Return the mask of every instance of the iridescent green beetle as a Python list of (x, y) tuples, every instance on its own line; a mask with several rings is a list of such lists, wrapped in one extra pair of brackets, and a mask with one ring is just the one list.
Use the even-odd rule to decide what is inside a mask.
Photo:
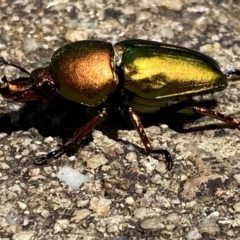
[[(123, 105), (128, 106), (130, 117), (149, 155), (164, 154), (167, 164), (167, 169), (171, 169), (173, 164), (170, 153), (163, 149), (153, 149), (144, 131), (138, 112), (150, 113), (158, 110), (173, 103), (190, 99), (198, 100), (211, 98), (213, 94), (226, 88), (228, 79), (235, 80), (240, 78), (240, 71), (235, 69), (223, 74), (215, 60), (201, 53), (185, 48), (156, 42), (141, 40), (128, 40), (120, 42), (113, 46), (109, 43), (101, 41), (87, 41), (72, 42), (57, 50), (52, 57), (50, 66), (33, 70), (31, 73), (19, 66), (2, 58), (0, 60), (1, 64), (13, 66), (28, 74), (29, 76), (8, 81), (5, 75), (0, 81), (0, 93), (3, 97), (22, 102), (33, 100), (48, 99), (59, 94), (68, 99), (90, 107), (102, 106), (102, 110), (92, 119), (79, 129), (72, 139), (55, 151), (49, 153), (37, 159), (35, 163), (40, 164), (53, 157), (58, 157), (68, 149), (74, 146), (94, 130), (107, 114), (105, 105), (108, 101), (109, 96), (120, 92)], [(232, 127), (240, 129), (240, 124), (238, 120), (204, 108), (190, 107), (190, 111), (218, 119)]]

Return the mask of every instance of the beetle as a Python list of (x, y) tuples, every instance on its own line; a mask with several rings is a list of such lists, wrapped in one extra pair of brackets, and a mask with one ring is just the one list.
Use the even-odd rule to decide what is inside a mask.
[[(171, 104), (191, 99), (197, 101), (211, 98), (215, 92), (221, 91), (227, 87), (229, 80), (238, 80), (240, 76), (240, 70), (234, 69), (229, 71), (224, 74), (215, 60), (199, 52), (178, 46), (145, 40), (134, 39), (121, 41), (114, 45), (103, 41), (89, 40), (73, 42), (65, 45), (54, 52), (49, 66), (36, 69), (30, 72), (20, 66), (1, 57), (0, 64), (12, 66), (27, 74), (27, 77), (22, 77), (9, 81), (5, 75), (0, 81), (0, 94), (5, 98), (21, 102), (48, 99), (58, 94), (72, 101), (91, 107), (101, 106), (101, 111), (76, 132), (73, 137), (58, 149), (38, 158), (34, 163), (39, 164), (46, 163), (49, 159), (58, 157), (70, 148), (75, 146), (95, 129), (98, 124), (107, 116), (107, 105), (109, 97), (115, 94), (121, 99), (121, 104), (127, 107), (131, 119), (137, 131), (146, 150), (149, 155), (164, 154), (168, 171), (173, 167), (173, 161), (168, 150), (153, 148), (145, 132), (138, 113), (151, 113)], [(191, 112), (212, 117), (225, 123), (231, 127), (240, 129), (240, 122), (236, 119), (208, 109), (194, 106), (188, 108)]]

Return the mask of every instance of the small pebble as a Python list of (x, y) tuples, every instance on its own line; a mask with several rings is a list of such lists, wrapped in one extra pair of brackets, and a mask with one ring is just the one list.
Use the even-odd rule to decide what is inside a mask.
[(162, 218), (160, 217), (156, 217), (154, 218), (144, 220), (141, 224), (140, 223), (141, 228), (146, 229), (162, 229), (166, 226), (162, 223)]
[(25, 208), (26, 210), (27, 205), (24, 203), (19, 201), (17, 202), (19, 207), (24, 210)]
[(198, 229), (195, 227), (193, 228), (187, 233), (186, 238), (188, 240), (195, 240), (202, 239), (202, 235), (200, 234)]
[(56, 233), (61, 232), (69, 226), (69, 220), (67, 219), (58, 219), (55, 224), (53, 228), (54, 229), (54, 233)]
[(233, 210), (234, 208), (235, 212), (240, 212), (240, 202), (235, 203), (233, 206)]
[(145, 218), (147, 214), (147, 209), (144, 207), (143, 207), (136, 209), (136, 211), (134, 213), (135, 217), (141, 219)]
[(28, 156), (30, 152), (28, 151), (30, 150), (26, 149), (22, 151), (22, 156)]
[(6, 133), (0, 133), (0, 140), (8, 136), (8, 134)]
[(185, 2), (186, 1), (181, 0), (177, 0), (173, 1), (169, 0), (160, 0), (162, 1), (158, 1), (160, 6), (164, 6), (165, 7), (169, 10), (176, 11), (180, 11), (182, 8)]
[(82, 200), (82, 199), (78, 201), (77, 204), (78, 209), (79, 208), (85, 206), (89, 203), (89, 202), (88, 198), (87, 200)]
[(79, 30), (74, 30), (71, 29), (67, 30), (67, 31), (64, 38), (65, 38), (65, 40), (73, 42), (75, 41), (84, 40), (88, 38), (88, 34), (86, 30), (87, 29)]
[(126, 154), (125, 158), (130, 162), (132, 162), (137, 159), (137, 154), (134, 152), (130, 152)]
[(73, 213), (73, 217), (71, 219), (72, 222), (78, 223), (83, 219), (90, 215), (92, 213), (87, 209), (80, 209), (82, 210), (77, 210)]
[(168, 222), (173, 223), (175, 224), (179, 222), (181, 218), (177, 213), (172, 212), (172, 213), (169, 214), (166, 219), (167, 219)]
[(10, 168), (9, 165), (3, 162), (1, 162), (0, 165), (0, 169), (6, 170)]
[(41, 46), (41, 44), (34, 39), (32, 37), (31, 39), (27, 39), (27, 41), (25, 41), (23, 48), (26, 53), (37, 51)]
[(167, 171), (166, 166), (166, 165), (163, 161), (159, 161), (155, 169), (157, 169), (155, 170), (161, 173), (165, 173)]
[(210, 235), (214, 235), (220, 231), (219, 226), (217, 224), (215, 219), (213, 218), (206, 218), (202, 220), (199, 224), (199, 230), (200, 232), (204, 232), (210, 234)]
[(76, 170), (67, 166), (63, 166), (59, 171), (57, 175), (58, 178), (63, 181), (73, 190), (77, 190), (80, 186), (81, 185), (86, 182), (90, 182), (92, 180), (91, 178), (87, 176), (82, 174)]
[(44, 139), (45, 144), (46, 143), (50, 143), (53, 142), (53, 137), (50, 136)]
[(43, 209), (40, 214), (41, 214), (41, 216), (45, 218), (45, 219), (49, 217), (50, 216), (50, 212), (48, 210), (44, 209)]
[(12, 236), (12, 240), (31, 240), (35, 233), (35, 231), (23, 231), (21, 232), (16, 233)]
[(96, 154), (91, 157), (88, 159), (87, 160), (87, 167), (92, 168), (90, 169), (95, 169), (102, 165), (106, 164), (108, 161), (108, 160), (101, 152), (100, 154)]
[(91, 200), (90, 205), (92, 210), (93, 209), (98, 215), (103, 216), (107, 216), (110, 210), (111, 200), (103, 198), (99, 198), (99, 199), (95, 197)]
[(31, 176), (36, 176), (40, 174), (40, 168), (32, 168), (34, 169), (30, 169), (28, 173), (30, 177)]
[(107, 227), (107, 231), (110, 233), (115, 233), (119, 231), (118, 226), (117, 224), (111, 224)]
[(130, 205), (134, 204), (135, 202), (133, 198), (131, 197), (127, 197), (125, 200), (126, 203)]
[(226, 235), (228, 235), (230, 237), (234, 237), (235, 235), (234, 231), (231, 229), (232, 230), (228, 230), (226, 233)]
[(235, 174), (233, 177), (237, 182), (239, 185), (240, 183), (240, 174)]

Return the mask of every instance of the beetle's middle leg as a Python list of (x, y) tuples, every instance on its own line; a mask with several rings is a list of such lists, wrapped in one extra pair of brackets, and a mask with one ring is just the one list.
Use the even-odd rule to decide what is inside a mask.
[(165, 157), (167, 164), (167, 169), (170, 170), (172, 169), (173, 165), (173, 161), (170, 154), (167, 150), (161, 149), (154, 149), (151, 144), (145, 132), (144, 128), (138, 115), (135, 111), (134, 112), (130, 106), (129, 111), (129, 113), (132, 121), (142, 141), (147, 152), (151, 155), (159, 154), (163, 154)]
[(101, 112), (90, 120), (84, 126), (77, 130), (77, 131), (73, 137), (74, 138), (69, 139), (65, 144), (58, 149), (47, 154), (35, 160), (35, 163), (38, 164), (42, 164), (46, 162), (50, 159), (53, 158), (57, 158), (63, 154), (69, 149), (76, 146), (78, 143), (90, 134), (91, 134), (97, 125), (106, 117), (107, 113), (106, 108), (103, 108)]
[(239, 131), (240, 129), (240, 121), (237, 119), (233, 117), (228, 116), (220, 113), (216, 111), (210, 110), (205, 108), (199, 107), (193, 106), (195, 107), (188, 107), (192, 112), (207, 116), (212, 117), (210, 118), (216, 119), (221, 121), (226, 124), (225, 125), (226, 127), (237, 128)]

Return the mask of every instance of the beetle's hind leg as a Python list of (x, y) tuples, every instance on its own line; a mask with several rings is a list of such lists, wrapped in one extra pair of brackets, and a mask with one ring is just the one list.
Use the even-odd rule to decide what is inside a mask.
[(220, 113), (216, 111), (210, 110), (205, 108), (193, 106), (194, 107), (188, 107), (192, 112), (207, 116), (211, 117), (211, 118), (219, 120), (223, 122), (225, 127), (234, 128), (238, 128), (236, 129), (240, 130), (240, 121), (237, 119), (233, 117), (228, 116)]
[(90, 134), (92, 133), (95, 128), (105, 117), (107, 115), (106, 108), (103, 108), (101, 112), (90, 120), (84, 126), (77, 130), (76, 134), (60, 148), (47, 154), (40, 157), (35, 160), (35, 164), (43, 164), (47, 162), (49, 160), (53, 158), (57, 158), (63, 154), (68, 150), (73, 148), (77, 146), (78, 143)]
[(165, 157), (167, 163), (167, 167), (165, 167), (169, 170), (171, 170), (173, 166), (173, 161), (170, 154), (167, 150), (161, 149), (155, 149), (152, 147), (150, 142), (146, 134), (140, 119), (138, 115), (135, 111), (134, 112), (130, 106), (129, 111), (129, 113), (132, 121), (143, 143), (146, 150), (148, 154), (154, 156), (157, 154), (163, 154)]

